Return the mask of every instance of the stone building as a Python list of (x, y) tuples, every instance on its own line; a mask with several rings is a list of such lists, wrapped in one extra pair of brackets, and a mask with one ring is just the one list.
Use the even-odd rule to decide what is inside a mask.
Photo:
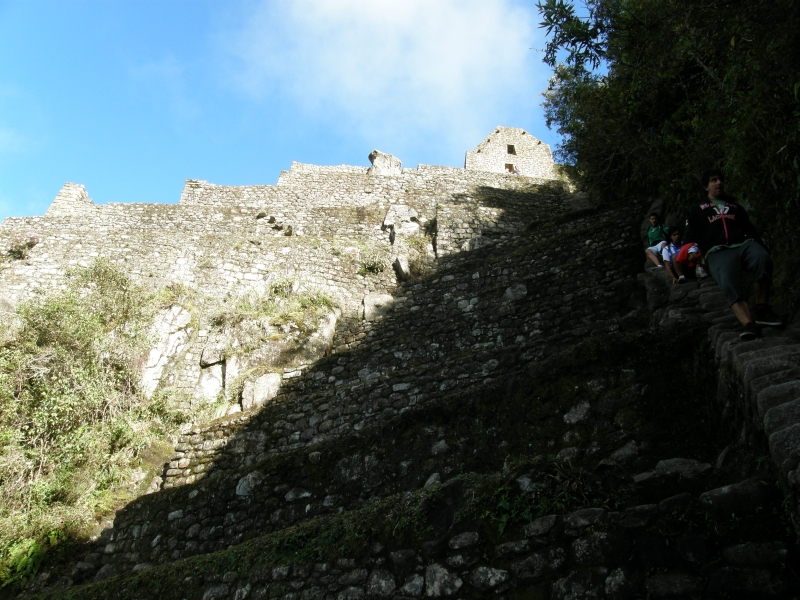
[(514, 173), (530, 177), (555, 178), (553, 158), (550, 146), (520, 128), (498, 127), (476, 147), (474, 151), (467, 151), (465, 158), (465, 170), (484, 171), (496, 173)]

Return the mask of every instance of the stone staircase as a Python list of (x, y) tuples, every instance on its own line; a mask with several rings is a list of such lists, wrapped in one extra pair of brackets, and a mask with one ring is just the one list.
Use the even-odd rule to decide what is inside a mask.
[[(409, 299), (374, 329), (376, 339), (324, 360), (285, 391), (280, 404), (255, 415), (237, 415), (188, 434), (174, 460), (172, 486), (126, 506), (89, 554), (63, 574), (47, 572), (25, 593), (67, 598), (282, 598), (286, 600), (447, 597), (462, 598), (790, 598), (799, 594), (797, 523), (798, 324), (766, 331), (758, 341), (742, 343), (716, 286), (711, 280), (670, 287), (657, 270), (639, 275), (651, 311), (635, 310), (637, 294), (625, 283), (639, 263), (638, 245), (616, 212), (595, 213), (572, 229), (556, 225), (534, 242), (486, 247), (444, 263), (435, 281), (401, 287), (397, 297)], [(318, 427), (337, 401), (341, 407), (337, 418), (354, 415), (336, 435), (320, 437)], [(501, 300), (515, 283), (524, 283), (530, 303), (510, 304)], [(365, 379), (391, 356), (407, 364)], [(271, 435), (278, 423), (291, 424), (297, 440)], [(605, 315), (586, 313), (589, 307), (606, 310), (606, 301), (619, 307)], [(497, 344), (493, 321), (513, 343)], [(554, 327), (545, 334), (534, 334), (536, 320)], [(608, 239), (590, 239), (587, 232), (606, 231)], [(617, 245), (617, 255), (592, 256)], [(639, 328), (650, 313), (652, 331)], [(781, 499), (788, 500), (794, 531)], [(481, 275), (496, 270), (488, 286)]]
[[(784, 489), (796, 530), (800, 532), (800, 374), (800, 322), (798, 318), (780, 328), (762, 328), (758, 339), (747, 342), (740, 340), (740, 327), (717, 285), (710, 280), (670, 287), (668, 306), (654, 313), (654, 320), (665, 334), (677, 327), (710, 325), (707, 336), (718, 371), (717, 401), (722, 404), (724, 415), (733, 417), (738, 429), (738, 437), (758, 447), (767, 447)], [(668, 278), (662, 270), (651, 269), (648, 275), (670, 285)]]

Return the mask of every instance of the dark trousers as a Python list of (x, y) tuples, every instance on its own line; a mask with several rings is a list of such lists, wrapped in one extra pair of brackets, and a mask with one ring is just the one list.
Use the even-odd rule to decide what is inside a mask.
[(768, 282), (772, 274), (773, 264), (766, 250), (757, 241), (751, 241), (735, 248), (722, 248), (705, 256), (711, 274), (725, 295), (729, 305), (746, 300), (746, 296), (742, 289), (742, 270), (750, 272), (756, 282)]

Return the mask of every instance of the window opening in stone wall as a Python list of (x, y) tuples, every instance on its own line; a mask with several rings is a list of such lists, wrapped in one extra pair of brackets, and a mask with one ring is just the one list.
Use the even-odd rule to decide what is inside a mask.
[(512, 164), (505, 164), (505, 168), (506, 172), (510, 173), (514, 173), (514, 165)]
[(515, 145), (507, 145), (507, 153), (512, 155), (516, 155)]

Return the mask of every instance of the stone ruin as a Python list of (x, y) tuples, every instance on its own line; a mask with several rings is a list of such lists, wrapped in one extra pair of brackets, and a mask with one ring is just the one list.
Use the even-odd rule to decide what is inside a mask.
[[(58, 288), (66, 270), (104, 256), (154, 291), (173, 284), (200, 291), (207, 298), (233, 299), (263, 295), (270, 282), (292, 280), (295, 292), (322, 293), (334, 300), (337, 308), (319, 323), (315, 335), (302, 339), (293, 333), (275, 332), (281, 339), (253, 356), (236, 349), (252, 346), (253, 338), (245, 329), (216, 331), (205, 313), (196, 324), (185, 309), (177, 305), (161, 312), (153, 325), (154, 344), (144, 368), (142, 390), (148, 396), (164, 385), (185, 392), (191, 403), (213, 402), (222, 395), (231, 402), (230, 411), (257, 407), (274, 394), (275, 385), (246, 381), (247, 400), (230, 396), (233, 382), (238, 396), (241, 376), (259, 366), (280, 367), (284, 379), (297, 376), (334, 347), (353, 348), (361, 342), (342, 336), (341, 331), (381, 314), (398, 285), (452, 253), (506, 239), (520, 230), (526, 215), (548, 210), (562, 202), (556, 195), (542, 196), (532, 205), (527, 192), (543, 185), (562, 191), (563, 184), (548, 177), (516, 177), (501, 173), (422, 165), (415, 169), (403, 169), (400, 159), (375, 149), (369, 155), (370, 167), (341, 166), (327, 167), (294, 163), (279, 175), (277, 185), (221, 186), (198, 180), (187, 180), (177, 205), (94, 203), (83, 185), (66, 182), (43, 217), (7, 218), (0, 226), (0, 243), (10, 247), (16, 236), (34, 232), (41, 238), (26, 260), (3, 264), (0, 273), (0, 304), (9, 310), (36, 291)], [(503, 196), (502, 205), (485, 205), (483, 197), (491, 192)]]
[[(223, 396), (228, 406), (215, 420), (183, 427), (172, 457), (72, 563), (46, 568), (24, 593), (74, 597), (322, 600), (328, 598), (546, 598), (791, 597), (800, 591), (790, 568), (799, 555), (785, 515), (798, 521), (800, 323), (742, 344), (717, 286), (709, 280), (670, 288), (657, 271), (643, 270), (641, 233), (648, 205), (590, 207), (559, 180), (496, 171), (503, 154), (482, 146), (463, 169), (426, 166), (406, 170), (392, 155), (371, 152), (372, 167), (293, 165), (273, 186), (220, 186), (189, 179), (177, 205), (93, 205), (81, 186), (67, 185), (45, 216), (3, 221), (0, 242), (33, 230), (41, 239), (24, 259), (5, 261), (0, 272), (0, 295), (9, 306), (61, 283), (66, 269), (106, 256), (153, 290), (178, 283), (225, 304), (279, 279), (292, 281), (292, 290), (323, 290), (336, 305), (307, 336), (276, 331), (276, 340), (253, 348), (246, 325), (220, 329), (205, 312), (192, 316), (179, 302), (162, 312), (154, 325), (154, 344), (143, 373), (144, 393), (167, 385), (183, 389), (195, 405)], [(499, 128), (486, 144), (514, 145), (517, 156), (527, 157), (518, 130)], [(687, 398), (660, 384), (665, 360), (682, 361), (688, 347), (695, 351), (669, 379)], [(580, 495), (598, 484), (601, 495), (587, 505)], [(419, 522), (417, 537), (401, 535)], [(513, 512), (518, 500), (531, 512)], [(366, 537), (346, 537), (366, 527)]]
[(534, 177), (555, 178), (554, 164), (550, 146), (519, 128), (498, 127), (473, 150), (466, 152), (464, 169), (497, 173), (515, 173), (520, 175)]

